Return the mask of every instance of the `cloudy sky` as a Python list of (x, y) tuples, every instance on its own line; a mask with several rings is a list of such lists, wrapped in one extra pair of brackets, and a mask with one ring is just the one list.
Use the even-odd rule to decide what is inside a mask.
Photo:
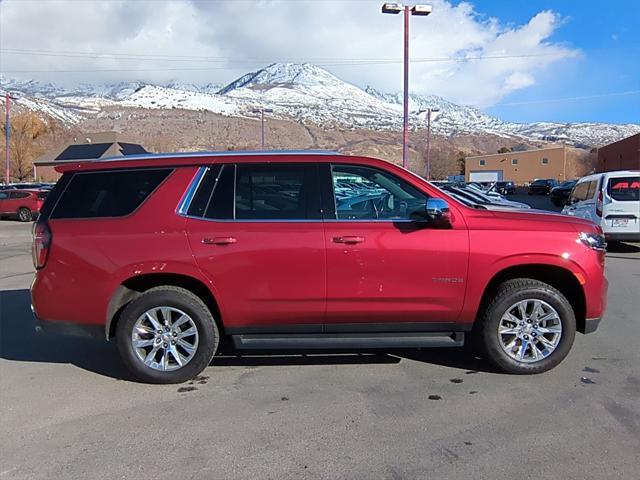
[[(203, 84), (224, 84), (247, 72), (278, 61), (309, 62), (321, 65), (342, 79), (360, 86), (370, 85), (385, 91), (400, 91), (402, 83), (402, 17), (380, 14), (380, 1), (312, 0), (153, 1), (149, 0), (0, 0), (0, 71), (7, 77), (48, 81), (70, 86), (81, 82), (102, 83), (132, 80), (163, 82), (173, 80)], [(630, 0), (606, 3), (591, 1), (475, 1), (467, 2), (432, 0), (433, 12), (431, 16), (411, 18), (411, 90), (418, 93), (437, 94), (456, 102), (478, 106), (505, 119), (523, 121), (539, 120), (640, 122), (640, 31), (637, 24), (640, 13), (639, 2)]]

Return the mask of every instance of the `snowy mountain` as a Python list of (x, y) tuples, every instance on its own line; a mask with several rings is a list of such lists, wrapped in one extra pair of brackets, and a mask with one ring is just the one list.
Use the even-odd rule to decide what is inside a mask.
[[(326, 70), (310, 64), (277, 63), (244, 75), (222, 88), (216, 84), (199, 85), (174, 81), (161, 85), (153, 85), (142, 82), (126, 82), (104, 85), (91, 85), (83, 84), (71, 89), (62, 88), (53, 84), (0, 78), (0, 90), (18, 93), (16, 103), (20, 107), (41, 112), (65, 123), (78, 124), (85, 118), (99, 114), (105, 108), (181, 109), (185, 110), (208, 111), (228, 116), (255, 117), (251, 110), (268, 107), (274, 111), (269, 116), (327, 127), (338, 126), (351, 129), (398, 130), (402, 124), (402, 94), (380, 92), (371, 87), (361, 88), (344, 82)], [(434, 133), (447, 136), (488, 134), (526, 140), (563, 141), (577, 145), (599, 146), (640, 132), (640, 125), (633, 124), (573, 123), (568, 124), (540, 122), (526, 124), (505, 122), (470, 106), (459, 105), (437, 96), (410, 95), (411, 128), (424, 128), (425, 114), (416, 112), (436, 107), (439, 111), (432, 114), (432, 128)]]

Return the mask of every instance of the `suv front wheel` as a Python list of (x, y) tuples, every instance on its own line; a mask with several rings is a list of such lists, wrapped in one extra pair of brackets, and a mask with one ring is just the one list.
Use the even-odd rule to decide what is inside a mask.
[(219, 342), (219, 331), (210, 311), (200, 298), (188, 290), (172, 286), (162, 286), (147, 290), (127, 305), (123, 311), (117, 325), (116, 334), (119, 351), (124, 363), (137, 380), (149, 383), (164, 384), (184, 382), (193, 378), (207, 367), (217, 349)]
[(549, 285), (540, 281), (525, 278), (506, 281), (499, 286), (493, 298), (482, 313), (474, 329), (476, 343), (484, 357), (504, 372), (516, 374), (534, 374), (549, 370), (561, 362), (567, 355), (573, 343), (576, 330), (576, 319), (571, 305), (561, 292)]

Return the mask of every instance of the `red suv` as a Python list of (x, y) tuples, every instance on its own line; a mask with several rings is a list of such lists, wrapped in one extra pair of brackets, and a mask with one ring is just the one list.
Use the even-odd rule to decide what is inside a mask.
[(605, 308), (604, 243), (601, 230), (590, 221), (552, 214), (499, 211), (465, 205), (408, 171), (382, 160), (316, 152), (150, 154), (109, 161), (78, 161), (56, 167), (63, 174), (47, 200), (34, 229), (33, 258), (37, 272), (32, 288), (33, 310), (41, 329), (115, 337), (125, 364), (139, 380), (156, 383), (182, 382), (195, 376), (209, 364), (222, 341), (232, 342), (236, 349), (328, 349), (462, 346), (467, 336), (481, 349), (482, 355), (506, 373), (538, 373), (556, 366), (570, 351), (576, 330), (588, 334), (596, 329)]
[(39, 213), (41, 209), (48, 192), (39, 190), (19, 190), (0, 190), (0, 217), (14, 217), (23, 222), (32, 221), (35, 216)]

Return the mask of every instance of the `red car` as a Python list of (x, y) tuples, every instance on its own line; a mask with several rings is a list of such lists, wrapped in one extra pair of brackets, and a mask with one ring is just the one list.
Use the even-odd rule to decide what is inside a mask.
[(538, 373), (556, 366), (569, 352), (576, 332), (594, 332), (605, 310), (607, 282), (604, 276), (604, 240), (600, 228), (588, 221), (554, 214), (496, 211), (464, 205), (416, 175), (383, 160), (316, 152), (227, 153), (138, 155), (116, 160), (75, 162), (56, 167), (64, 175), (50, 194), (34, 228), (33, 257), (37, 272), (32, 287), (32, 307), (40, 329), (115, 338), (125, 364), (139, 380), (155, 383), (181, 382), (194, 377), (208, 365), (222, 342), (232, 342), (237, 349), (295, 349), (429, 347), (460, 346), (469, 338), (481, 350), (482, 355), (503, 371), (513, 373)]
[(0, 217), (12, 217), (24, 222), (32, 221), (34, 217), (38, 215), (47, 196), (48, 191), (36, 190), (17, 189), (15, 190), (0, 190)]

